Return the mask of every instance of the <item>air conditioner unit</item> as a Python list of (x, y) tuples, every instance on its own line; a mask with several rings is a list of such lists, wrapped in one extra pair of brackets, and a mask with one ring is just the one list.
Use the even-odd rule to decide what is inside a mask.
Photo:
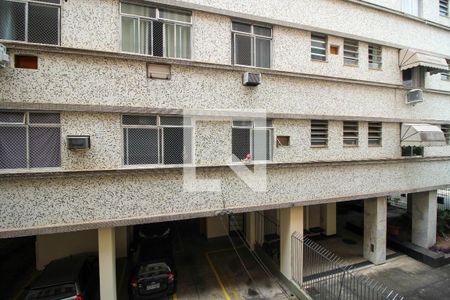
[(68, 137), (67, 135), (67, 148), (71, 150), (78, 150), (89, 149), (90, 147), (90, 136), (86, 135), (76, 135), (78, 136), (73, 135), (69, 135)]
[(260, 83), (261, 85), (261, 74), (259, 73), (255, 73), (245, 72), (243, 75), (243, 85), (246, 86), (258, 86)]
[(6, 52), (6, 47), (4, 45), (0, 44), (0, 67), (6, 67), (6, 66), (9, 62), (9, 56)]
[(412, 89), (407, 92), (406, 99), (406, 104), (413, 104), (413, 105), (420, 102), (423, 102), (423, 91), (420, 89)]

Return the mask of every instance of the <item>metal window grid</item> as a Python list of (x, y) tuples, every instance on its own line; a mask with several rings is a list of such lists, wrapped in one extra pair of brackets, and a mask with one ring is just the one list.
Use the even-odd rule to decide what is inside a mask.
[(348, 65), (357, 66), (359, 62), (359, 42), (355, 40), (345, 39), (344, 40), (343, 55), (344, 61), (344, 65)]
[(439, 12), (441, 16), (443, 16), (448, 17), (449, 13), (449, 9), (448, 0), (440, 0), (439, 3)]
[(450, 124), (443, 124), (442, 126), (441, 124), (441, 129), (444, 134), (446, 141), (446, 142), (449, 146), (450, 142)]
[[(232, 125), (232, 129), (249, 129), (249, 142), (248, 140), (249, 147), (250, 161), (271, 161), (273, 157), (273, 152), (274, 138), (272, 120), (264, 120), (264, 124), (260, 124), (258, 120), (247, 120), (243, 121), (242, 120), (238, 121), (233, 121)], [(255, 155), (255, 131), (265, 131), (269, 136), (266, 142), (266, 148), (270, 151), (265, 155), (269, 158), (267, 160), (261, 159), (256, 159), (254, 153)], [(238, 145), (232, 145), (234, 146), (240, 146)]]
[[(30, 131), (35, 128), (39, 128), (43, 129), (50, 128), (48, 129), (55, 128), (61, 129), (60, 117), (59, 113), (47, 112), (0, 112), (1, 115), (8, 114), (8, 113), (23, 114), (21, 122), (3, 121), (2, 122), (0, 118), (0, 130), (4, 130), (8, 128), (25, 128), (25, 142), (26, 162), (25, 169), (36, 168), (40, 168), (31, 166), (30, 159)], [(59, 130), (59, 137), (57, 145), (48, 145), (46, 146), (59, 148), (59, 155), (56, 167), (60, 167), (61, 161), (61, 153), (62, 149), (61, 144), (61, 130)], [(49, 122), (41, 121), (32, 121), (32, 115), (37, 115), (45, 117), (47, 115)], [(54, 116), (57, 116), (55, 120)], [(56, 166), (52, 166), (51, 168)]]
[[(160, 8), (127, 2), (123, 1), (120, 4), (120, 19), (121, 28), (123, 25), (123, 17), (129, 18), (137, 20), (137, 31), (136, 35), (138, 48), (138, 53), (153, 56), (160, 56), (154, 54), (154, 22), (158, 22), (162, 23), (162, 46), (162, 57), (168, 57), (183, 58), (190, 59), (192, 51), (192, 38), (191, 34), (192, 22), (192, 15), (190, 22), (179, 21), (160, 17)], [(181, 39), (177, 41), (177, 29), (181, 27), (189, 28), (190, 35), (189, 39), (188, 52), (189, 53), (188, 57), (181, 57), (177, 56), (177, 45), (181, 43)], [(144, 16), (122, 12), (122, 4), (130, 4), (138, 6), (151, 8), (155, 10), (155, 17)], [(166, 34), (166, 26), (174, 26), (173, 50), (174, 56), (168, 56), (169, 50), (166, 46), (167, 39)], [(141, 41), (141, 23), (146, 22), (150, 23), (150, 38), (147, 42)], [(136, 53), (134, 52), (128, 52), (123, 50), (123, 44), (122, 27), (121, 30), (120, 42), (121, 46), (121, 51), (127, 53)], [(165, 11), (178, 12), (185, 14), (190, 14), (190, 12), (181, 10), (176, 10), (172, 9), (168, 10), (164, 9)], [(150, 44), (151, 46), (151, 51), (148, 51)], [(141, 52), (141, 49), (145, 49), (144, 53)]]
[[(234, 65), (239, 66), (251, 66), (265, 68), (260, 66), (256, 66), (256, 44), (257, 40), (262, 40), (269, 41), (270, 45), (269, 52), (270, 57), (269, 58), (269, 69), (272, 65), (272, 28), (270, 27), (259, 24), (248, 23), (241, 21), (233, 21), (231, 25), (232, 39), (233, 44), (232, 47), (232, 56), (233, 54), (232, 60)], [(237, 45), (236, 40), (238, 36), (248, 37), (251, 39), (250, 60), (251, 61), (250, 65), (239, 64), (237, 61), (238, 59), (238, 55), (236, 47)], [(244, 24), (250, 26), (250, 32), (240, 31), (232, 27), (236, 24)], [(259, 27), (271, 30), (270, 31), (270, 36), (255, 33), (255, 27)]]
[(344, 146), (358, 146), (359, 140), (359, 123), (356, 121), (344, 121), (343, 124), (343, 142)]
[[(126, 115), (122, 115), (122, 135), (123, 146), (122, 148), (124, 152), (122, 156), (124, 165), (153, 165), (158, 164), (162, 165), (167, 164), (165, 160), (169, 161), (171, 158), (165, 156), (166, 150), (170, 150), (165, 148), (165, 144), (175, 142), (174, 146), (179, 146), (178, 141), (173, 141), (167, 138), (164, 129), (177, 128), (182, 128), (183, 138), (181, 142), (183, 147), (182, 153), (183, 157), (183, 163), (191, 163), (193, 159), (193, 127), (191, 118), (180, 116), (166, 116), (132, 115), (128, 114)], [(129, 136), (129, 129), (151, 129), (156, 130), (157, 136), (157, 163), (134, 163), (130, 162), (130, 157), (129, 153), (130, 149), (133, 145), (130, 145)], [(124, 124), (124, 119), (127, 118), (134, 117), (154, 117), (156, 122), (153, 124), (142, 124), (136, 125), (128, 124)], [(176, 119), (182, 119), (181, 123), (175, 124), (169, 124), (161, 120), (168, 120), (170, 119), (177, 121)], [(185, 149), (187, 145), (189, 149)], [(151, 152), (146, 154), (151, 155)], [(185, 136), (186, 132), (188, 136)], [(187, 155), (187, 160), (185, 157)]]
[(381, 146), (382, 144), (382, 123), (380, 122), (369, 122), (368, 125), (368, 142), (369, 146)]
[(328, 145), (328, 121), (326, 120), (311, 120), (311, 146), (314, 147), (324, 147)]
[(368, 49), (368, 56), (369, 68), (376, 69), (381, 69), (382, 65), (382, 46), (379, 45), (369, 44)]
[[(32, 0), (0, 0), (0, 2), (20, 3), (24, 4), (24, 39), (19, 41), (36, 44), (51, 44), (60, 45), (61, 39), (61, 0), (46, 1)], [(58, 21), (57, 24), (57, 43), (31, 42), (29, 40), (29, 16), (30, 4), (35, 7), (57, 8), (58, 15), (57, 16)], [(3, 38), (0, 35), (0, 40), (12, 41), (16, 41), (16, 39), (12, 40), (11, 39)], [(1, 27), (1, 20), (0, 25)]]
[(313, 60), (326, 61), (327, 57), (327, 36), (322, 34), (312, 33), (311, 36), (311, 59)]

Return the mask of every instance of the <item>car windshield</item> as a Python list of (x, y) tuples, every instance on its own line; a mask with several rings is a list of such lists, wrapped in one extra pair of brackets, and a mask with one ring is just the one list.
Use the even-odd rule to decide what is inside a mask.
[(35, 289), (30, 290), (27, 295), (26, 300), (58, 300), (76, 296), (76, 288), (74, 284), (65, 284), (61, 285), (46, 287)]
[(153, 263), (149, 264), (144, 264), (139, 267), (139, 271), (138, 272), (139, 276), (152, 275), (157, 275), (166, 274), (171, 271), (170, 270), (169, 266), (167, 264), (163, 263)]

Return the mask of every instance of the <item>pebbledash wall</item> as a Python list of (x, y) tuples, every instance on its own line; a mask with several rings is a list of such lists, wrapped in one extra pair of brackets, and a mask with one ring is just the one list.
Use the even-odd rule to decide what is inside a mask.
[[(440, 81), (440, 75), (428, 76), (424, 102), (411, 107), (405, 104), (406, 89), (402, 87), (401, 74), (398, 64), (398, 49), (412, 47), (447, 56), (450, 51), (450, 31), (418, 20), (357, 4), (353, 1), (287, 0), (282, 4), (290, 9), (278, 9), (279, 2), (266, 0), (240, 2), (225, 0), (153, 1), (193, 10), (192, 60), (161, 59), (120, 53), (119, 0), (79, 0), (62, 2), (61, 25), (61, 47), (30, 46), (19, 43), (6, 43), (12, 58), (17, 54), (30, 54), (39, 56), (39, 70), (8, 68), (0, 69), (0, 108), (61, 111), (61, 168), (3, 171), (0, 175), (0, 237), (59, 232), (200, 216), (211, 216), (224, 209), (238, 212), (382, 196), (392, 192), (432, 190), (450, 184), (450, 146), (425, 148), (425, 158), (402, 158), (400, 151), (400, 122), (450, 123), (450, 82)], [(221, 179), (221, 192), (188, 192), (183, 190), (182, 166), (143, 166), (131, 167), (123, 165), (121, 115), (129, 110), (135, 112), (176, 114), (183, 110), (194, 112), (194, 159), (199, 179)], [(231, 162), (231, 124), (233, 116), (253, 111), (263, 112), (273, 119), (274, 135), (288, 135), (292, 139), (289, 147), (273, 147), (273, 161), (267, 165), (267, 192), (254, 192), (226, 166)], [(273, 24), (272, 66), (270, 70), (231, 66), (231, 21), (235, 17)], [(327, 63), (310, 61), (310, 31), (327, 33), (329, 43), (340, 47), (338, 55), (329, 55)], [(329, 119), (329, 142), (326, 148), (310, 148), (310, 119)], [(359, 67), (343, 67), (343, 36), (359, 40)], [(342, 120), (359, 120), (359, 147), (343, 147)], [(150, 80), (146, 75), (147, 62), (167, 62), (171, 64), (171, 80)], [(92, 148), (85, 152), (67, 151), (65, 135), (86, 134), (91, 136)], [(368, 42), (383, 44), (383, 69), (369, 70), (367, 60)], [(368, 121), (383, 121), (382, 147), (368, 147)], [(242, 86), (242, 74), (246, 69), (263, 73), (262, 85), (254, 88)]]

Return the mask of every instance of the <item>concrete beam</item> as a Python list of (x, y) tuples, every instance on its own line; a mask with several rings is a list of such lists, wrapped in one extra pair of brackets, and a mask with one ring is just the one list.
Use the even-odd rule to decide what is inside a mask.
[(386, 244), (387, 210), (387, 197), (379, 197), (377, 198), (366, 199), (364, 202), (364, 227), (363, 250), (364, 257), (376, 265), (384, 263), (386, 260)]
[(437, 212), (437, 191), (431, 191), (412, 194), (412, 231), (411, 240), (413, 244), (427, 249), (436, 243)]
[(116, 266), (115, 239), (115, 230), (112, 226), (108, 228), (104, 228), (98, 229), (99, 270), (100, 280), (100, 296), (101, 300), (117, 300)]
[[(292, 259), (291, 248), (291, 237), (294, 232), (297, 232), (303, 234), (303, 219), (304, 215), (303, 211), (303, 207), (293, 207), (293, 208), (280, 209), (280, 271), (287, 279), (292, 280), (292, 264), (291, 257)], [(298, 261), (295, 263), (302, 265), (303, 261)]]

